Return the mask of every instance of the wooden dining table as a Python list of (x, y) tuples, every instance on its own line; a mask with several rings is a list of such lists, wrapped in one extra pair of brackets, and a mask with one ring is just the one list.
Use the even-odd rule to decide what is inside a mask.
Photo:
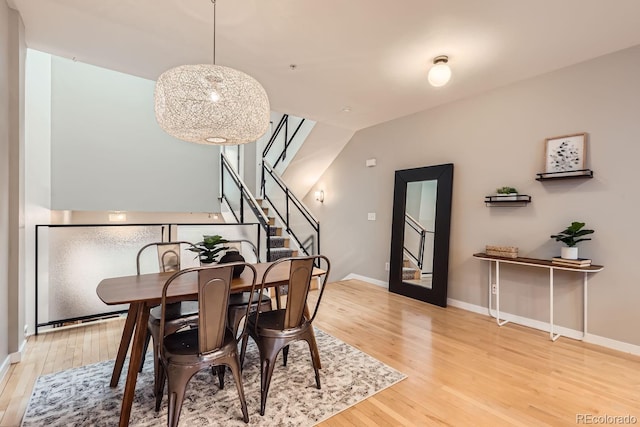
[[(135, 388), (140, 364), (142, 359), (147, 331), (147, 325), (151, 308), (161, 303), (162, 289), (168, 278), (176, 272), (165, 272), (117, 277), (104, 279), (98, 285), (96, 291), (99, 298), (107, 305), (129, 304), (128, 311), (110, 383), (111, 388), (117, 386), (126, 358), (127, 351), (133, 336), (133, 342), (129, 362), (119, 422), (120, 427), (128, 426), (135, 393)], [(193, 299), (197, 299), (197, 280), (194, 275), (183, 275), (175, 280), (169, 290), (168, 297), (169, 302)], [(287, 284), (289, 279), (289, 263), (285, 262), (279, 264), (270, 271), (265, 287), (273, 287)], [(231, 292), (236, 293), (251, 291), (253, 276), (251, 269), (245, 268), (240, 277), (232, 279)], [(265, 270), (273, 263), (257, 263), (252, 265), (256, 270), (256, 281), (258, 285), (263, 282)], [(312, 274), (315, 277), (325, 274), (324, 270), (315, 267)], [(320, 367), (320, 360), (316, 361)]]

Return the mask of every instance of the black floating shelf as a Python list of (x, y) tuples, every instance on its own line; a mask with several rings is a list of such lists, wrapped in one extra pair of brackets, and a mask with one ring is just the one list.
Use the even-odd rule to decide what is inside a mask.
[(516, 195), (503, 195), (485, 196), (485, 202), (486, 206), (525, 206), (531, 202), (531, 196), (522, 194)]
[(581, 169), (583, 170), (567, 171), (558, 172), (542, 173), (535, 174), (537, 175), (536, 180), (541, 181), (551, 180), (570, 179), (588, 179), (593, 178), (593, 171), (590, 169)]

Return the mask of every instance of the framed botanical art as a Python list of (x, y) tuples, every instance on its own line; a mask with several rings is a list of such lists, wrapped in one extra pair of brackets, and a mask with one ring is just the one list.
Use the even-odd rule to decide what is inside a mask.
[(586, 133), (579, 133), (564, 136), (548, 138), (545, 141), (545, 173), (555, 173), (582, 170), (586, 168)]

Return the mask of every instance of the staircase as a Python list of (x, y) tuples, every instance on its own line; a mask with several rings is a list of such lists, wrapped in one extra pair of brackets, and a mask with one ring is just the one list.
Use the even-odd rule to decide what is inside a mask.
[(268, 219), (270, 239), (269, 240), (269, 254), (268, 261), (274, 261), (279, 259), (298, 255), (298, 251), (290, 248), (290, 238), (282, 235), (283, 231), (282, 227), (275, 225), (276, 217), (269, 215), (269, 208), (265, 206), (265, 202), (261, 199), (256, 199)]
[(402, 276), (402, 280), (421, 280), (421, 270), (408, 259), (404, 259), (403, 262)]

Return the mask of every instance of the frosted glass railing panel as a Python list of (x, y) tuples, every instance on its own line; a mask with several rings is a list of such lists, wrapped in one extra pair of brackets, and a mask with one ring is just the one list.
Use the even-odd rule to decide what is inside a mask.
[(71, 319), (127, 309), (128, 305), (110, 306), (103, 303), (96, 294), (96, 288), (99, 282), (106, 278), (136, 274), (136, 253), (145, 244), (162, 240), (162, 226), (101, 226), (40, 228), (38, 250), (38, 325), (65, 319)]
[[(252, 243), (255, 247), (258, 247), (258, 240), (259, 224), (208, 224), (206, 225), (179, 225), (177, 228), (177, 240), (195, 243), (202, 241), (204, 235), (219, 235), (228, 240), (247, 240)], [(200, 265), (195, 253), (183, 249), (181, 256), (183, 268)], [(240, 251), (248, 262), (256, 262), (249, 244), (234, 243), (234, 247), (240, 245)]]

